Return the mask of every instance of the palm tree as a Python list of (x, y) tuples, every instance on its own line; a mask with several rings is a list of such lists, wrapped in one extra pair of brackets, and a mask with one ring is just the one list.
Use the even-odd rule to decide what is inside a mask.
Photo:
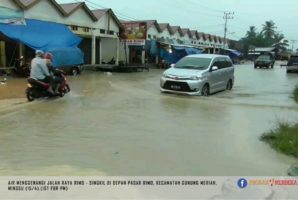
[(261, 33), (264, 35), (265, 39), (273, 39), (273, 38), (276, 33), (275, 29), (278, 28), (274, 25), (276, 24), (271, 20), (270, 21), (266, 21), (264, 25), (263, 23), (263, 28)]
[(257, 33), (256, 32), (256, 27), (254, 26), (250, 26), (249, 29), (246, 34), (246, 37), (252, 39), (252, 38), (256, 38)]

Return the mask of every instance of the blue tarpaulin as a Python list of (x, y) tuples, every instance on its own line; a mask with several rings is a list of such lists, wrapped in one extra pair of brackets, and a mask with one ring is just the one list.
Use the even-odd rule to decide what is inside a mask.
[(79, 48), (75, 47), (65, 47), (63, 48), (58, 48), (54, 50), (51, 50), (48, 52), (52, 53), (53, 57), (53, 59), (52, 63), (54, 67), (71, 67), (75, 65), (80, 65), (84, 63), (84, 54)]
[(75, 47), (80, 43), (82, 39), (71, 32), (66, 26), (62, 24), (31, 19), (26, 19), (26, 25), (15, 26), (4, 24), (0, 24), (0, 30), (3, 34), (12, 39), (19, 41), (33, 49), (39, 49), (47, 51), (59, 48), (68, 47)]
[(186, 48), (185, 50), (188, 55), (195, 54), (200, 54), (204, 51), (203, 50), (195, 48)]
[(160, 51), (160, 57), (165, 60), (169, 63), (176, 63), (182, 58), (188, 55), (195, 54), (200, 54), (204, 51), (202, 50), (194, 47), (186, 46), (178, 46), (172, 45), (174, 46), (171, 46), (172, 51), (171, 53), (161, 48)]

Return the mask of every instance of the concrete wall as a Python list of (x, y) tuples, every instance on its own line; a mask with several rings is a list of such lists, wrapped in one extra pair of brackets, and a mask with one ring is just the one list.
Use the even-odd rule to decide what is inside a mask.
[(11, 0), (0, 0), (0, 4), (1, 6), (13, 9), (21, 9)]
[(163, 38), (161, 37), (166, 38), (171, 38), (172, 37), (171, 34), (170, 34), (168, 29), (166, 28), (165, 30), (160, 33), (159, 33), (157, 37), (159, 38)]
[(153, 26), (151, 27), (147, 30), (147, 40), (149, 40), (150, 38), (148, 38), (148, 35), (151, 35), (151, 38), (152, 39), (154, 39), (154, 35), (156, 38), (159, 37), (159, 33), (156, 27), (154, 26)]
[(186, 34), (180, 39), (185, 42), (183, 43), (185, 44), (191, 44), (191, 40), (188, 34)]
[(171, 38), (173, 38), (177, 40), (178, 39), (182, 40), (182, 38), (179, 32), (180, 31), (176, 31), (172, 36), (171, 34)]

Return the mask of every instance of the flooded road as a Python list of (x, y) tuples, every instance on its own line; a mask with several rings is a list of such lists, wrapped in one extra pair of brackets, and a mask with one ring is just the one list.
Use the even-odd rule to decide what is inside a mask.
[[(276, 66), (273, 70), (261, 69), (253, 69), (252, 64), (236, 65), (235, 78), (235, 85), (233, 90), (215, 94), (207, 98), (197, 96), (193, 97), (169, 94), (160, 94), (159, 89), (159, 79), (163, 71), (155, 68), (149, 72), (131, 73), (114, 73), (110, 75), (99, 72), (86, 71), (79, 77), (68, 77), (72, 91), (63, 98), (54, 100), (41, 100), (25, 104), (22, 108), (0, 115), (0, 175), (119, 175), (123, 176), (136, 175), (150, 176), (155, 175), (202, 175), (269, 175), (273, 176), (286, 175), (286, 171), (296, 160), (276, 152), (267, 145), (259, 140), (263, 132), (272, 129), (278, 121), (284, 121), (293, 122), (298, 121), (298, 107), (290, 95), (298, 81), (298, 74), (287, 75), (285, 70)], [(23, 89), (26, 85), (24, 78), (10, 81), (7, 85), (0, 86), (0, 96), (8, 95), (14, 89), (20, 92), (13, 93), (13, 98), (25, 97)]]

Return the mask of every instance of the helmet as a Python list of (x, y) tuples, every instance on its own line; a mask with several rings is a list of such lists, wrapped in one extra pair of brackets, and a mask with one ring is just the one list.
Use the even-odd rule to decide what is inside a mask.
[(53, 55), (50, 53), (48, 52), (44, 54), (44, 58), (47, 59), (52, 60), (53, 59)]
[(43, 55), (45, 53), (41, 50), (36, 50), (35, 53), (37, 55)]

